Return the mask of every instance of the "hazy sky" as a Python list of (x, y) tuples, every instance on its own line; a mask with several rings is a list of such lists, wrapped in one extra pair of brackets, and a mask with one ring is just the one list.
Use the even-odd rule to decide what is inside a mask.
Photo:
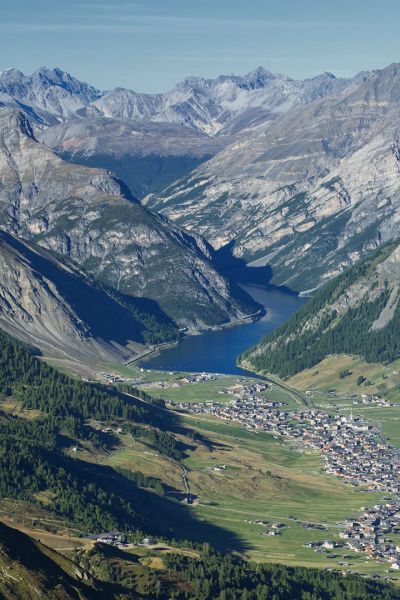
[(261, 65), (270, 70), (302, 78), (326, 71), (345, 76), (400, 61), (400, 0), (131, 0), (0, 0), (0, 69), (15, 67), (27, 73), (42, 65), (57, 66), (103, 89), (120, 86), (151, 92), (166, 90), (188, 75), (214, 76), (225, 73), (245, 73)]

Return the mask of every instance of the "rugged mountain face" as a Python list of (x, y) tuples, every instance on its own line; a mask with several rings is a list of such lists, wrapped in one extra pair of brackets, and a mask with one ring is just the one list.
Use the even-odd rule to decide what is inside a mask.
[(182, 327), (202, 328), (229, 320), (254, 310), (254, 304), (249, 297), (234, 289), (213, 267), (210, 250), (203, 240), (186, 234), (162, 218), (156, 217), (125, 192), (123, 185), (106, 171), (77, 166), (61, 160), (49, 149), (35, 140), (28, 122), (24, 114), (4, 109), (0, 114), (0, 226), (8, 232), (33, 241), (77, 263), (87, 272), (117, 289), (120, 293), (145, 298), (156, 302), (166, 314)]
[(175, 181), (185, 177), (200, 164), (217, 153), (229, 143), (231, 134), (253, 125), (267, 116), (272, 118), (293, 104), (311, 101), (314, 95), (324, 95), (347, 84), (327, 74), (305, 82), (296, 82), (281, 76), (276, 76), (260, 68), (244, 77), (229, 76), (211, 80), (190, 77), (165, 94), (141, 94), (129, 89), (118, 88), (106, 92), (102, 92), (60, 70), (43, 67), (28, 76), (13, 68), (0, 73), (0, 106), (18, 108), (29, 117), (38, 138), (54, 149), (62, 157), (78, 164), (109, 169), (126, 182), (134, 196), (139, 198), (160, 191)]
[(75, 118), (49, 128), (37, 133), (37, 137), (61, 156), (75, 163), (110, 169), (128, 185), (131, 191), (136, 197), (141, 198), (149, 193), (160, 191), (174, 181), (186, 175), (203, 162), (214, 155), (228, 143), (229, 137), (209, 137), (204, 133), (185, 126), (166, 123), (155, 123), (148, 121), (134, 121), (111, 118), (97, 117), (83, 119)]
[(201, 233), (217, 248), (233, 242), (235, 254), (249, 261), (259, 259), (258, 264), (270, 263), (274, 269), (276, 282), (285, 283), (299, 290), (314, 288), (341, 271), (369, 250), (399, 234), (399, 141), (398, 120), (400, 108), (400, 65), (392, 65), (383, 70), (361, 75), (340, 93), (293, 109), (273, 122), (263, 122), (199, 167), (187, 178), (167, 189), (159, 198), (147, 198), (148, 206), (169, 216), (187, 228)]
[(5, 105), (19, 105), (21, 109), (26, 109), (35, 119), (39, 127), (57, 121), (61, 122), (75, 114), (83, 118), (102, 117), (134, 121), (148, 121), (181, 125), (213, 136), (218, 132), (236, 131), (268, 115), (272, 117), (286, 112), (295, 105), (307, 104), (317, 99), (339, 91), (348, 86), (351, 80), (338, 79), (328, 72), (311, 79), (297, 81), (282, 75), (276, 75), (260, 67), (244, 76), (221, 76), (215, 79), (191, 77), (176, 85), (172, 90), (162, 94), (141, 94), (129, 89), (119, 88), (104, 92), (74, 78), (59, 69), (50, 69), (43, 67), (28, 76), (13, 68), (0, 73), (0, 101)]
[(118, 88), (103, 93), (57, 69), (40, 68), (30, 77), (13, 69), (0, 74), (0, 102), (6, 105), (17, 106), (24, 110), (32, 120), (36, 135), (65, 158), (81, 164), (110, 169), (125, 181), (134, 195), (140, 198), (150, 193), (158, 192), (185, 175), (230, 143), (232, 136), (265, 120), (273, 120), (295, 105), (306, 104), (346, 87), (349, 82), (327, 73), (305, 81), (295, 81), (280, 75), (275, 75), (261, 68), (244, 76), (221, 76), (214, 80), (191, 77), (179, 84), (172, 90), (163, 94), (141, 94), (128, 89)]
[(358, 355), (370, 362), (391, 362), (400, 357), (400, 342), (398, 334), (400, 323), (400, 243), (397, 241), (384, 246), (370, 257), (354, 266), (319, 290), (308, 304), (303, 307), (285, 324), (267, 336), (254, 348), (246, 352), (240, 359), (242, 364), (258, 370), (277, 374), (281, 376), (291, 376), (306, 368), (311, 368), (329, 355), (344, 354)]
[(25, 342), (38, 346), (45, 354), (53, 356), (112, 361), (128, 358), (143, 350), (145, 343), (161, 341), (173, 337), (177, 333), (167, 319), (162, 320), (160, 315), (146, 312), (134, 299), (123, 304), (103, 290), (97, 287), (72, 266), (63, 263), (53, 255), (39, 246), (26, 242), (0, 230), (0, 327)]
[[(352, 79), (337, 79), (328, 73), (301, 82), (260, 68), (244, 76), (221, 76), (215, 80), (190, 77), (165, 94), (148, 95), (122, 89), (100, 92), (76, 81), (59, 84), (79, 99), (79, 106), (73, 114), (47, 104), (51, 118), (59, 123), (40, 132), (40, 137), (67, 158), (81, 164), (104, 166), (113, 170), (141, 197), (150, 209), (165, 215), (191, 231), (202, 234), (218, 249), (230, 243), (236, 256), (272, 266), (276, 283), (284, 283), (298, 290), (313, 289), (357, 260), (365, 253), (398, 235), (399, 155), (398, 129), (400, 76), (398, 64), (382, 70), (360, 74)], [(12, 100), (20, 102), (31, 93), (32, 83), (19, 92), (19, 73), (6, 72), (7, 85), (2, 84)], [(59, 71), (46, 79), (42, 68), (39, 80), (67, 82), (73, 79)]]
[(306, 104), (316, 99), (344, 88), (348, 85), (348, 80), (338, 79), (327, 72), (315, 78), (303, 81), (296, 81), (281, 75), (275, 75), (261, 67), (245, 76), (221, 76), (214, 80), (197, 77), (187, 78), (166, 94), (146, 95), (119, 88), (112, 90), (90, 104), (83, 114), (100, 115), (107, 117), (140, 120), (148, 120), (180, 124), (213, 135), (227, 131), (236, 131), (244, 127), (248, 118), (250, 123), (262, 116), (284, 113), (296, 104)]
[(46, 67), (41, 67), (28, 76), (15, 69), (10, 69), (0, 72), (0, 106), (9, 106), (19, 108), (27, 113), (34, 121), (37, 126), (48, 125), (71, 116), (77, 111), (98, 98), (102, 93), (92, 86), (80, 81), (59, 69), (50, 69)]

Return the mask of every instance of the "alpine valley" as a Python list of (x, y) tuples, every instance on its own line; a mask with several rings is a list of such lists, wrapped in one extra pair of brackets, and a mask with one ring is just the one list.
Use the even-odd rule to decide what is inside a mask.
[(327, 72), (301, 81), (260, 68), (242, 76), (188, 77), (167, 92), (150, 94), (120, 87), (103, 91), (57, 68), (40, 67), (29, 76), (14, 68), (0, 72), (0, 597), (6, 600), (60, 599), (263, 600), (392, 600), (400, 598), (400, 137), (400, 63), (341, 79)]

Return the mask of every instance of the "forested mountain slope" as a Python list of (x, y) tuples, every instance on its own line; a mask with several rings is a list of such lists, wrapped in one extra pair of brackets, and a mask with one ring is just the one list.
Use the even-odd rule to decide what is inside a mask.
[(152, 487), (162, 492), (162, 486), (155, 480), (148, 480), (133, 472), (127, 477), (110, 468), (93, 465), (70, 455), (71, 447), (83, 447), (88, 443), (105, 449), (113, 447), (118, 441), (113, 434), (105, 435), (89, 421), (109, 422), (115, 420), (124, 428), (129, 423), (154, 428), (168, 429), (168, 415), (154, 406), (144, 404), (113, 389), (72, 379), (49, 366), (36, 357), (34, 351), (4, 333), (0, 333), (0, 394), (2, 398), (11, 398), (26, 409), (38, 411), (37, 418), (26, 419), (0, 411), (0, 496), (21, 500), (29, 505), (37, 503), (39, 509), (38, 495), (44, 492), (46, 499), (43, 505), (46, 509), (75, 523), (84, 531), (101, 531), (119, 528), (144, 529), (156, 527), (150, 495), (139, 486)]
[(72, 561), (15, 529), (0, 522), (0, 568), (3, 574), (0, 580), (0, 593), (3, 600), (31, 600), (40, 597), (50, 600), (131, 600), (139, 598), (166, 600), (173, 598), (177, 600), (240, 600), (244, 598), (251, 600), (310, 600), (365, 600), (378, 597), (382, 600), (395, 600), (400, 598), (400, 591), (392, 585), (365, 579), (355, 575), (344, 576), (340, 574), (301, 568), (290, 568), (280, 565), (255, 565), (230, 555), (220, 555), (207, 548), (196, 558), (171, 553), (156, 557), (157, 567), (153, 567), (151, 559), (145, 565), (139, 556), (99, 544), (90, 550), (76, 553)]
[[(121, 531), (130, 539), (139, 539), (149, 534), (194, 544), (196, 559), (185, 555), (158, 553), (156, 562), (143, 560), (143, 549), (136, 554), (101, 544), (71, 553), (73, 562), (5, 525), (0, 524), (0, 593), (5, 600), (32, 600), (40, 594), (51, 600), (87, 599), (128, 600), (132, 598), (159, 598), (163, 600), (213, 600), (217, 598), (243, 598), (289, 600), (295, 597), (304, 600), (314, 597), (319, 600), (366, 599), (372, 597), (393, 600), (400, 597), (398, 588), (357, 576), (276, 565), (255, 565), (230, 554), (216, 554), (208, 543), (210, 539), (220, 540), (223, 549), (232, 548), (241, 549), (240, 540), (196, 517), (192, 511), (167, 495), (176, 490), (166, 489), (159, 479), (144, 475), (139, 471), (101, 465), (93, 458), (83, 458), (84, 450), (90, 448), (110, 453), (121, 445), (117, 432), (142, 440), (160, 456), (179, 462), (189, 447), (186, 441), (207, 442), (190, 436), (190, 431), (158, 401), (152, 399), (142, 392), (144, 403), (113, 388), (72, 379), (43, 363), (32, 349), (0, 332), (0, 501), (12, 501), (25, 508), (24, 514), (35, 516), (46, 514), (45, 522), (55, 528), (55, 523), (68, 523), (67, 528), (87, 536), (107, 531)], [(17, 405), (25, 411), (17, 417), (9, 410), (10, 405)]]
[(250, 349), (240, 357), (240, 362), (258, 371), (274, 373), (284, 377), (291, 376), (304, 369), (312, 367), (328, 355), (344, 353), (358, 355), (370, 362), (391, 362), (400, 357), (400, 246), (398, 241), (385, 246), (326, 285), (286, 323), (268, 335), (255, 347)]
[(5, 512), (10, 519), (15, 513), (48, 521), (56, 531), (71, 528), (79, 535), (90, 536), (109, 531), (121, 531), (131, 539), (142, 539), (145, 534), (202, 544), (212, 539), (219, 549), (240, 549), (243, 543), (235, 534), (200, 519), (182, 502), (187, 496), (172, 485), (164, 484), (160, 478), (143, 473), (135, 461), (127, 468), (102, 463), (106, 457), (134, 445), (139, 453), (154, 453), (162, 466), (180, 472), (180, 463), (194, 443), (208, 445), (208, 440), (180, 422), (178, 415), (166, 409), (163, 401), (150, 397), (143, 391), (129, 388), (129, 395), (113, 387), (74, 379), (49, 366), (37, 356), (35, 350), (0, 331), (0, 503), (4, 515), (4, 504), (11, 505)]

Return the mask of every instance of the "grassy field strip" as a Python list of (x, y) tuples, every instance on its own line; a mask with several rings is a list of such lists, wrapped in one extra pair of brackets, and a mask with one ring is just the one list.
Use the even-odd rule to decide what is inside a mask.
[[(241, 514), (253, 517), (254, 518), (259, 518), (260, 512), (250, 511), (252, 512), (239, 510), (235, 508), (228, 508), (219, 506), (215, 506), (206, 504), (199, 502), (197, 506), (202, 506), (210, 510), (214, 510), (228, 512), (232, 512), (236, 514)], [(272, 515), (268, 512), (262, 511), (263, 516), (274, 521), (284, 520), (302, 524), (310, 522), (306, 520), (303, 521), (300, 519), (288, 517), (282, 517), (282, 515)], [(321, 525), (327, 527), (328, 529), (335, 528), (341, 529), (341, 525), (337, 523), (331, 524), (326, 523), (328, 522), (320, 523), (313, 521), (316, 525)]]

